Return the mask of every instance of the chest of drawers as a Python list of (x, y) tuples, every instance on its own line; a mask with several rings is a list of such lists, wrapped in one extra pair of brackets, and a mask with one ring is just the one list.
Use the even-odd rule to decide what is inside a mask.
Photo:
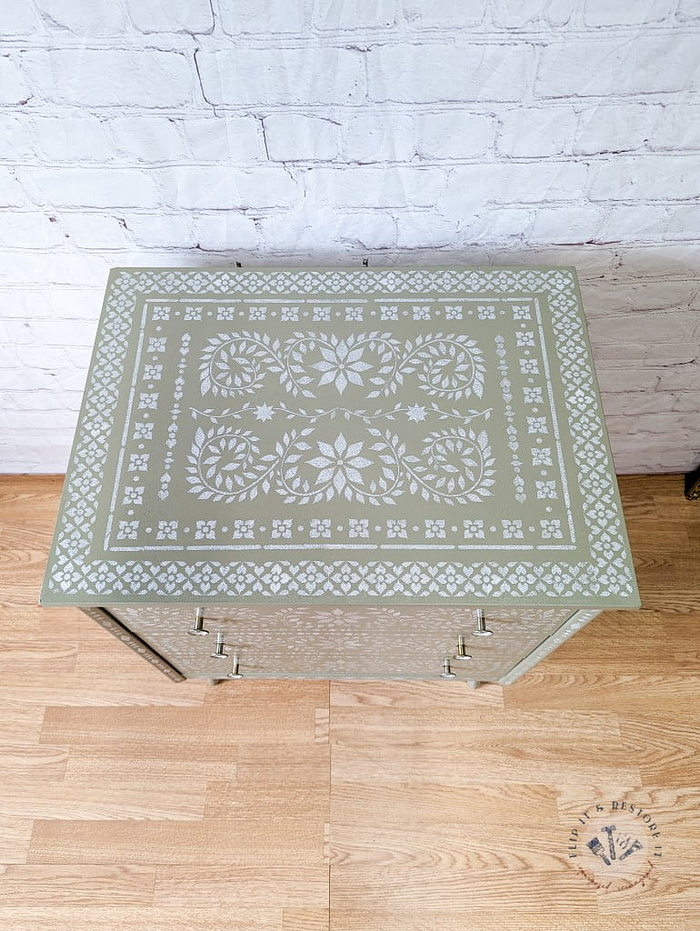
[(42, 595), (44, 605), (77, 605), (173, 678), (299, 677), (424, 678), (440, 676), (509, 684), (603, 609), (636, 608), (639, 601), (574, 270), (570, 269), (361, 269), (115, 269), (110, 276)]

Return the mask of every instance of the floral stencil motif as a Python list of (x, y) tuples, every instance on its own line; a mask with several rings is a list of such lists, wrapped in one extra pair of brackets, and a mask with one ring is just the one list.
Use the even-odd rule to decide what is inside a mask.
[(401, 341), (387, 333), (352, 334), (342, 339), (332, 334), (305, 333), (298, 332), (282, 343), (266, 334), (245, 331), (231, 335), (220, 334), (208, 340), (203, 352), (199, 371), (201, 393), (227, 397), (256, 393), (262, 386), (268, 373), (279, 376), (279, 381), (292, 396), (315, 398), (317, 389), (332, 384), (341, 396), (349, 385), (368, 387), (367, 398), (387, 397), (397, 392), (407, 375), (414, 374), (420, 387), (429, 395), (455, 400), (474, 394), (482, 398), (485, 372), (483, 356), (475, 340), (464, 335), (418, 334), (414, 340)]
[(332, 444), (318, 438), (313, 449), (310, 442), (315, 427), (287, 431), (275, 445), (275, 452), (262, 454), (259, 437), (244, 428), (220, 427), (207, 431), (197, 428), (186, 472), (191, 492), (204, 500), (246, 502), (272, 490), (281, 495), (285, 503), (308, 504), (340, 497), (361, 503), (396, 504), (396, 498), (407, 491), (437, 503), (456, 504), (481, 501), (492, 494), (494, 462), (486, 433), (456, 427), (431, 433), (422, 442), (419, 456), (409, 454), (398, 435), (370, 427), (367, 433), (376, 440), (365, 448), (365, 441), (350, 442), (341, 431)]
[(365, 484), (360, 470), (372, 465), (372, 461), (360, 455), (364, 443), (359, 441), (349, 445), (341, 431), (332, 446), (324, 441), (317, 441), (318, 449), (323, 454), (308, 461), (310, 465), (320, 470), (316, 478), (316, 484), (325, 487), (327, 500), (332, 498), (336, 492), (339, 496), (343, 493), (348, 500), (353, 500), (353, 487), (360, 487)]

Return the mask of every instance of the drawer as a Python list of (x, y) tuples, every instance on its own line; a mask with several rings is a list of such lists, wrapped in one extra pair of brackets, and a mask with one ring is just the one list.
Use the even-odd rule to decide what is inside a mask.
[[(444, 657), (451, 657), (451, 670), (460, 678), (495, 682), (559, 628), (576, 610), (569, 608), (485, 608), (484, 616), (487, 633), (477, 633), (477, 607), (399, 606), (395, 607), (273, 606), (240, 607), (209, 605), (203, 608), (203, 628), (209, 633), (193, 634), (196, 606), (110, 605), (109, 612), (187, 677), (224, 678), (232, 671), (234, 658), (238, 657), (240, 674), (256, 678), (385, 678), (426, 679), (441, 675)], [(464, 639), (464, 650), (472, 658), (455, 660), (460, 634)], [(217, 636), (224, 644), (217, 649)]]

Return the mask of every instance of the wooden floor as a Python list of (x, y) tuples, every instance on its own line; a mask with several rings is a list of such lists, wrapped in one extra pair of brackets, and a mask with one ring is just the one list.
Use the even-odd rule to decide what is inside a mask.
[[(7, 931), (216, 931), (220, 929), (303, 931), (590, 931), (698, 931), (700, 927), (700, 503), (683, 500), (681, 476), (622, 478), (621, 485), (644, 605), (641, 612), (602, 615), (514, 686), (470, 690), (460, 683), (297, 682), (172, 683), (76, 610), (38, 609), (36, 602), (61, 484), (59, 478), (0, 478), (0, 865), (0, 930)], [(596, 802), (622, 798), (648, 806), (662, 831), (663, 855), (644, 884), (619, 892), (598, 890), (573, 869), (567, 853), (569, 832), (580, 812)]]

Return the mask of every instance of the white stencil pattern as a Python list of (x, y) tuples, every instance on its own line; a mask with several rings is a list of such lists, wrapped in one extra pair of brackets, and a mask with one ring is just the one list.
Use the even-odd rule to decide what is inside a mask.
[[(548, 603), (623, 604), (637, 597), (622, 516), (574, 278), (567, 269), (277, 270), (155, 270), (118, 270), (111, 278), (63, 500), (46, 589), (63, 600), (87, 603), (157, 599), (191, 600), (343, 597), (347, 599), (466, 600)], [(225, 301), (265, 293), (287, 295), (346, 294), (351, 292), (369, 295), (434, 294), (455, 298), (456, 293), (482, 294), (487, 307), (500, 295), (541, 296), (548, 304), (563, 390), (563, 404), (573, 442), (579, 494), (588, 538), (572, 560), (553, 559), (535, 563), (528, 559), (456, 561), (399, 560), (377, 559), (364, 564), (348, 558), (322, 559), (196, 559), (139, 553), (138, 558), (116, 559), (101, 555), (94, 539), (98, 508), (105, 495), (105, 464), (115, 428), (114, 417), (137, 304), (150, 294), (176, 301), (179, 295), (208, 295)]]

